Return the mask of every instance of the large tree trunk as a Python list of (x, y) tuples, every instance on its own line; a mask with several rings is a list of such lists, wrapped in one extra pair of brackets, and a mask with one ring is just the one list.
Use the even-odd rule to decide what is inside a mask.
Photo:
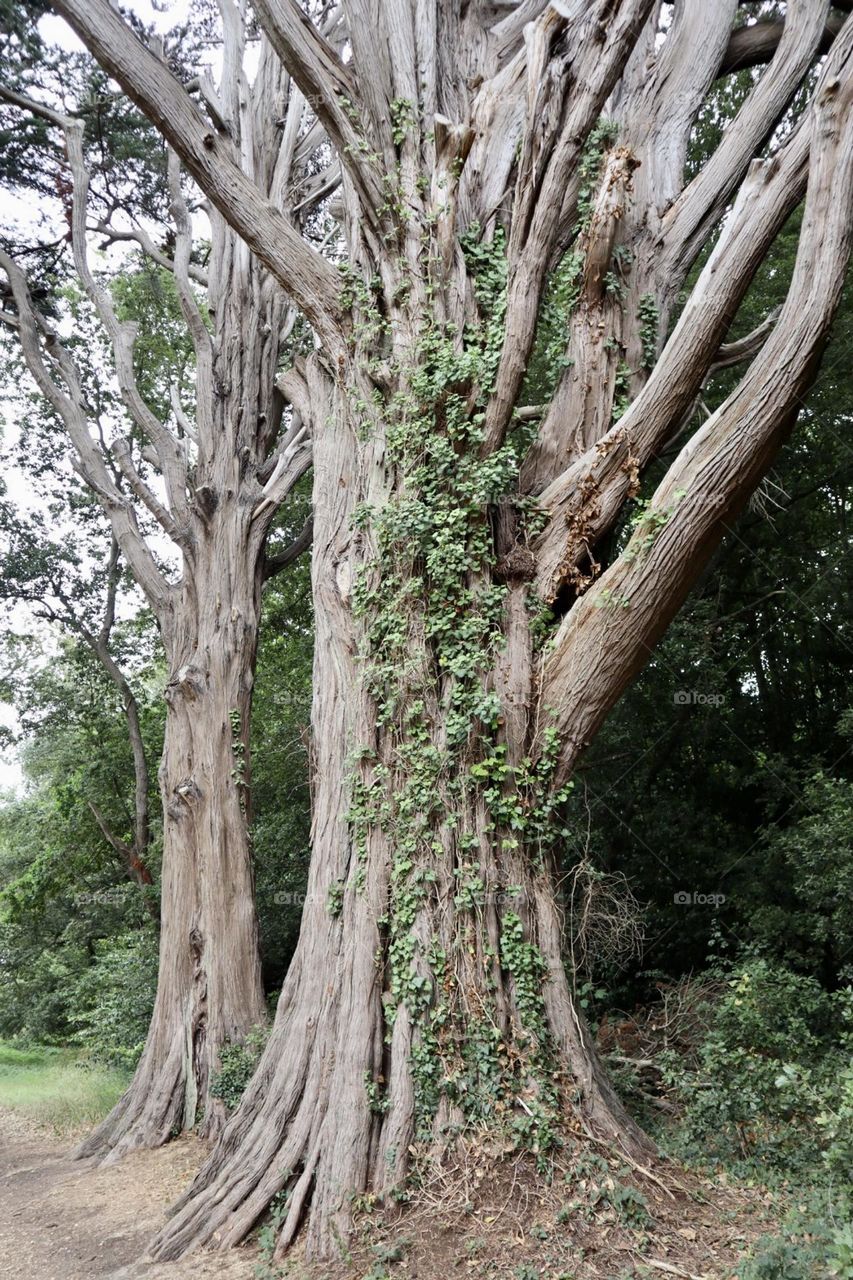
[(258, 540), (227, 502), (196, 547), (191, 575), (163, 630), (171, 675), (165, 692), (167, 707), (164, 749), (159, 774), (164, 823), (160, 960), (156, 1002), (144, 1052), (129, 1088), (112, 1112), (78, 1149), (79, 1156), (99, 1155), (114, 1161), (134, 1148), (160, 1145), (176, 1131), (197, 1127), (203, 1136), (216, 1136), (225, 1120), (224, 1104), (209, 1093), (223, 1045), (243, 1040), (247, 1032), (267, 1018), (261, 981), (248, 823), (248, 741), (260, 598)]
[[(554, 757), (534, 763), (528, 755), (536, 730), (534, 672), (523, 582), (494, 583), (486, 561), (460, 572), (460, 594), (446, 599), (406, 549), (394, 544), (392, 558), (402, 555), (400, 574), (383, 577), (376, 525), (416, 494), (402, 469), (389, 481), (387, 430), (376, 422), (367, 442), (363, 423), (352, 420), (350, 389), (333, 389), (316, 363), (310, 373), (313, 416), (326, 425), (315, 447), (313, 579), (317, 622), (314, 678), (313, 857), (299, 944), (284, 986), (271, 1039), (237, 1116), (179, 1212), (154, 1246), (154, 1256), (168, 1259), (215, 1235), (218, 1246), (238, 1243), (282, 1186), (293, 1187), (279, 1248), (291, 1242), (308, 1204), (308, 1247), (315, 1256), (332, 1256), (348, 1234), (353, 1193), (388, 1190), (406, 1177), (413, 1143), (427, 1153), (444, 1148), (467, 1121), (486, 1121), (545, 1155), (565, 1132), (568, 1115), (630, 1157), (648, 1157), (653, 1147), (629, 1118), (603, 1075), (567, 980), (554, 867), (559, 828), (549, 790)], [(504, 599), (490, 624), (475, 603), (471, 672), (453, 674), (445, 636), (428, 634), (435, 620), (454, 615), (467, 593)], [(480, 508), (460, 545), (487, 531), (488, 514)], [(366, 522), (353, 514), (366, 502), (379, 518)], [(465, 721), (474, 702), (484, 698), (490, 709)], [(460, 499), (450, 486), (439, 517)], [(400, 630), (389, 634), (401, 600)], [(485, 666), (474, 656), (482, 644)]]
[[(820, 359), (850, 253), (853, 182), (853, 19), (842, 25), (804, 119), (768, 161), (756, 161), (825, 41), (826, 0), (791, 2), (769, 66), (694, 179), (683, 179), (692, 129), (731, 43), (737, 0), (687, 0), (659, 23), (663, 6), (650, 0), (601, 0), (490, 6), (343, 1), (344, 29), (326, 41), (295, 0), (255, 0), (263, 32), (310, 102), (340, 161), (346, 268), (340, 280), (288, 232), (159, 61), (145, 54), (106, 0), (53, 0), (179, 152), (205, 192), (299, 304), (325, 349), (292, 377), (293, 401), (314, 435), (316, 660), (313, 858), (302, 932), (268, 1046), (242, 1106), (153, 1249), (163, 1259), (210, 1241), (222, 1248), (241, 1239), (282, 1187), (290, 1192), (278, 1242), (285, 1249), (305, 1219), (310, 1253), (332, 1255), (348, 1235), (352, 1198), (367, 1188), (381, 1193), (483, 1127), (545, 1160), (556, 1144), (594, 1136), (636, 1162), (652, 1151), (605, 1081), (565, 976), (556, 875), (565, 780), (619, 695), (643, 663), (786, 436)], [(618, 554), (616, 524), (644, 469), (682, 431), (762, 256), (807, 186), (808, 202), (790, 296), (776, 328), (731, 398), (687, 441)], [(565, 302), (546, 385), (524, 395), (553, 271), (562, 269)], [(664, 346), (679, 290), (737, 191), (717, 246)], [(543, 605), (554, 628), (542, 646)]]

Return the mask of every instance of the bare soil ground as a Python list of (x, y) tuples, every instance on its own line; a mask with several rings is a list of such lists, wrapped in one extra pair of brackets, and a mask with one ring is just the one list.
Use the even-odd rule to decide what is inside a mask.
[[(357, 1237), (347, 1261), (334, 1266), (306, 1266), (297, 1244), (277, 1273), (293, 1280), (641, 1280), (733, 1280), (736, 1264), (759, 1234), (773, 1227), (770, 1205), (758, 1191), (721, 1186), (668, 1166), (658, 1167), (651, 1180), (632, 1176), (633, 1193), (599, 1160), (570, 1166), (548, 1186), (536, 1173), (529, 1158), (471, 1151), (424, 1182), (411, 1206), (383, 1211), (367, 1197), (357, 1203)], [(100, 1169), (69, 1158), (73, 1143), (36, 1129), (13, 1112), (0, 1109), (0, 1277), (29, 1280), (251, 1280), (262, 1259), (255, 1243), (225, 1254), (200, 1253), (177, 1263), (157, 1265), (139, 1261), (168, 1208), (195, 1172), (205, 1154), (204, 1143), (185, 1137), (157, 1151), (137, 1152), (116, 1165)], [(268, 1278), (275, 1273), (262, 1266), (258, 1273)]]
[(532, 1156), (504, 1153), (497, 1157), (470, 1144), (457, 1152), (456, 1158), (424, 1180), (411, 1204), (393, 1213), (362, 1201), (356, 1220), (361, 1229), (347, 1266), (304, 1269), (294, 1257), (286, 1274), (296, 1280), (464, 1280), (661, 1280), (668, 1276), (688, 1280), (735, 1280), (735, 1268), (761, 1234), (774, 1230), (772, 1200), (756, 1189), (722, 1186), (662, 1160), (646, 1176), (637, 1168), (629, 1170), (615, 1157), (592, 1154), (585, 1150), (554, 1165), (550, 1182), (537, 1172)]
[(193, 1277), (227, 1280), (250, 1280), (259, 1256), (253, 1246), (224, 1255), (205, 1254), (180, 1263), (165, 1265), (136, 1265), (148, 1242), (164, 1219), (166, 1210), (185, 1186), (204, 1156), (204, 1144), (192, 1138), (178, 1140), (159, 1150), (134, 1153), (119, 1164), (100, 1169), (69, 1158), (73, 1143), (36, 1129), (12, 1111), (0, 1110), (0, 1277), (21, 1280), (91, 1280), (101, 1277), (138, 1277), (153, 1280), (182, 1280)]

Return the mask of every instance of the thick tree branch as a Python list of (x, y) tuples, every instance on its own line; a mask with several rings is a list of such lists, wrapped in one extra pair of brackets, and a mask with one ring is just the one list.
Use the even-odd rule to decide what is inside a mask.
[(681, 280), (705, 243), (712, 227), (720, 220), (732, 195), (751, 161), (770, 136), (806, 75), (817, 53), (829, 13), (829, 0), (790, 0), (787, 17), (778, 47), (771, 63), (724, 134), (717, 149), (667, 213), (663, 222), (663, 249), (667, 263), (664, 270)]
[[(540, 497), (552, 517), (536, 545), (536, 589), (545, 602), (553, 600), (565, 582), (579, 582), (578, 567), (589, 558), (589, 548), (611, 527), (625, 499), (637, 483), (639, 471), (669, 442), (696, 400), (752, 278), (774, 239), (805, 193), (810, 142), (814, 131), (816, 96), (787, 142), (770, 161), (756, 162), (743, 185), (722, 234), (648, 380), (622, 418), (597, 443), (553, 480)], [(823, 67), (818, 88), (844, 73), (853, 53), (853, 21), (847, 21)]]
[(810, 132), (808, 117), (771, 162), (757, 162), (743, 186), (728, 222), (645, 386), (623, 415), (600, 440), (560, 474), (541, 494), (541, 503), (552, 517), (536, 544), (536, 589), (545, 601), (553, 600), (565, 582), (578, 581), (579, 565), (589, 558), (589, 550), (611, 525), (632, 489), (636, 488), (639, 472), (672, 436), (698, 396), (740, 304), (766, 252), (805, 192)]
[(768, 468), (792, 426), (817, 369), (842, 290), (853, 239), (853, 60), (848, 57), (842, 69), (844, 79), (825, 75), (818, 90), (814, 130), (819, 143), (812, 152), (806, 209), (793, 279), (778, 325), (735, 392), (684, 447), (651, 500), (652, 521), (639, 524), (626, 550), (567, 614), (543, 663), (542, 706), (568, 742), (560, 773), (565, 775), (670, 622), (728, 527)]
[(364, 120), (357, 86), (350, 72), (295, 0), (256, 0), (255, 10), (269, 40), (328, 134), (358, 194), (362, 215), (379, 227), (378, 212), (385, 200), (380, 170), (365, 156), (365, 141), (355, 122)]
[[(86, 218), (89, 177), (83, 153), (82, 121), (67, 119), (65, 133), (73, 184), (72, 225), (72, 246), (76, 270), (83, 286), (110, 338), (114, 354), (117, 378), (123, 401), (132, 419), (155, 448), (172, 512), (165, 522), (157, 515), (166, 532), (180, 543), (180, 526), (187, 517), (186, 484), (186, 457), (181, 445), (150, 409), (139, 390), (134, 370), (133, 349), (137, 328), (136, 324), (120, 322), (108, 292), (95, 278), (88, 261)], [(156, 499), (146, 503), (155, 515)]]
[[(564, 194), (581, 156), (583, 146), (623, 68), (631, 47), (652, 9), (652, 0), (625, 0), (614, 16), (611, 5), (592, 5), (571, 24), (547, 9), (527, 43), (528, 77), (530, 88), (528, 119), (518, 170), (512, 225), (508, 247), (507, 316), (497, 384), (487, 411), (483, 451), (492, 452), (502, 443), (532, 349), (551, 250), (561, 231), (560, 216)], [(546, 128), (542, 122), (557, 120), (560, 128)], [(570, 86), (572, 91), (567, 112), (562, 108)]]
[(55, 7), (99, 61), (165, 137), (209, 199), (296, 302), (327, 345), (336, 349), (339, 339), (341, 283), (337, 271), (310, 246), (278, 208), (271, 204), (242, 170), (230, 140), (211, 129), (184, 88), (157, 57), (141, 43), (108, 0), (55, 0)]
[(264, 564), (264, 579), (267, 580), (275, 576), (293, 563), (311, 547), (313, 539), (313, 516), (309, 516), (296, 538), (282, 550), (266, 557)]
[[(719, 74), (722, 76), (769, 62), (775, 54), (784, 32), (784, 21), (764, 20), (736, 29), (732, 34)], [(827, 52), (843, 24), (842, 16), (829, 14), (818, 48), (820, 54)]]

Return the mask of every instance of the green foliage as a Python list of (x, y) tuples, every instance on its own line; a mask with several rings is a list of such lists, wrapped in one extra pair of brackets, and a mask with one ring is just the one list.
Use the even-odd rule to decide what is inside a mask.
[(849, 1201), (844, 1197), (837, 1206), (827, 1209), (826, 1203), (812, 1196), (808, 1203), (790, 1211), (780, 1235), (764, 1235), (737, 1270), (738, 1280), (826, 1280), (829, 1276), (839, 1280), (853, 1280), (853, 1223), (851, 1219)]
[(640, 337), (642, 353), (642, 367), (648, 371), (653, 368), (657, 360), (660, 317), (656, 301), (653, 295), (645, 294), (640, 299), (638, 307), (638, 317), (640, 324)]
[[(0, 808), (0, 1034), (45, 1042), (82, 1042), (95, 1045), (102, 1033), (108, 1059), (127, 1063), (135, 1054), (144, 1031), (157, 955), (150, 910), (156, 906), (159, 839), (157, 826), (149, 860), (156, 884), (144, 888), (129, 879), (125, 862), (105, 839), (92, 813), (90, 800), (120, 837), (129, 838), (134, 781), (122, 712), (113, 687), (86, 649), (69, 644), (48, 666), (19, 672), (14, 691), (24, 716), (24, 728), (37, 734), (24, 753), (29, 791)], [(163, 714), (150, 680), (152, 668), (142, 667), (139, 691), (143, 732), (152, 758), (158, 756)]]
[(269, 1035), (269, 1027), (260, 1026), (252, 1029), (242, 1041), (225, 1045), (220, 1052), (220, 1067), (211, 1084), (211, 1094), (223, 1101), (229, 1111), (235, 1110), (239, 1104), (259, 1061)]
[(670, 1060), (669, 1075), (685, 1105), (678, 1138), (678, 1149), (698, 1160), (723, 1163), (746, 1176), (807, 1179), (811, 1183), (844, 1181), (853, 1167), (853, 1091), (853, 989), (827, 993), (816, 980), (752, 957), (736, 969), (717, 973), (723, 992), (707, 1009), (707, 1029), (696, 1049), (692, 1065)]
[(71, 1019), (80, 1029), (76, 1038), (90, 1053), (93, 1059), (115, 1066), (133, 1068), (142, 1052), (153, 1008), (157, 982), (158, 939), (153, 928), (131, 932), (96, 941), (94, 961), (80, 975), (69, 1003)]
[[(111, 290), (118, 320), (134, 322), (138, 326), (134, 349), (134, 373), (141, 393), (159, 419), (166, 422), (170, 415), (170, 388), (175, 388), (182, 400), (191, 403), (194, 392), (194, 352), (187, 327), (183, 319), (173, 275), (167, 269), (154, 267), (142, 254), (111, 281)], [(187, 416), (192, 420), (195, 411), (191, 408)]]

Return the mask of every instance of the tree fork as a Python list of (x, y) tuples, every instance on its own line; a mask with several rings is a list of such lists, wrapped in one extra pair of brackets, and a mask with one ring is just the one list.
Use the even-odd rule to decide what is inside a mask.
[[(563, 970), (555, 873), (566, 783), (576, 760), (669, 621), (778, 448), (817, 366), (849, 254), (853, 21), (841, 26), (799, 131), (760, 174), (748, 174), (821, 54), (829, 2), (791, 0), (776, 54), (693, 179), (684, 182), (686, 154), (705, 97), (727, 64), (736, 0), (684, 0), (665, 31), (647, 2), (520, 4), (493, 23), (447, 6), (340, 6), (352, 57), (344, 72), (292, 4), (268, 2), (257, 13), (270, 43), (304, 86), (329, 98), (319, 109), (333, 142), (345, 130), (339, 107), (360, 134), (354, 158), (344, 144), (341, 225), (348, 256), (341, 287), (304, 300), (304, 254), (285, 270), (276, 244), (262, 247), (317, 329), (322, 349), (306, 366), (315, 451), (313, 591), (317, 626), (313, 720), (316, 752), (313, 854), (302, 932), (268, 1045), (244, 1102), (153, 1248), (164, 1259), (205, 1243), (225, 1247), (241, 1239), (280, 1189), (289, 1192), (278, 1245), (285, 1250), (304, 1220), (309, 1253), (323, 1257), (339, 1251), (350, 1228), (353, 1194), (401, 1187), (412, 1153), (438, 1159), (466, 1126), (484, 1125), (544, 1160), (567, 1132), (596, 1135), (643, 1160), (651, 1150), (607, 1085)], [(568, 529), (571, 556), (584, 541), (589, 562), (700, 387), (788, 203), (783, 181), (799, 184), (810, 156), (804, 239), (785, 314), (729, 403), (690, 439), (637, 524), (627, 552), (563, 585), (556, 617), (542, 618), (531, 584), (548, 600), (559, 553), (537, 582), (537, 538), (566, 539), (566, 517), (589, 499), (589, 527)], [(95, 5), (56, 0), (83, 37), (156, 122), (164, 110), (113, 13), (104, 39)], [(718, 308), (704, 300), (664, 346), (675, 297), (739, 187), (745, 193), (715, 262), (735, 277)], [(549, 304), (547, 277), (575, 252), (537, 388), (522, 400)], [(221, 197), (226, 165), (210, 167), (191, 132), (174, 142), (205, 191), (240, 228), (245, 218)], [(548, 423), (547, 448), (537, 449), (517, 404), (548, 405), (573, 371), (584, 380)], [(615, 422), (645, 383), (652, 417)], [(527, 455), (529, 488), (560, 498), (543, 511), (518, 482)], [(601, 465), (607, 492), (588, 491), (587, 464)], [(750, 236), (743, 211), (752, 199), (761, 210), (760, 230)], [(382, 174), (383, 205), (365, 209), (373, 178)]]

